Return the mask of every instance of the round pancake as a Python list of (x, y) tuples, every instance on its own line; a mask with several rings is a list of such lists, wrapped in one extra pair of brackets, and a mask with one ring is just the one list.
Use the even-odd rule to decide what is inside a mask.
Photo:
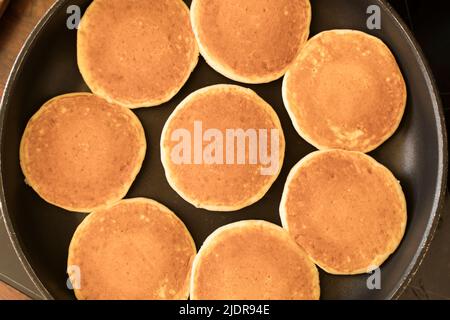
[(20, 163), (27, 182), (43, 199), (52, 204), (71, 211), (90, 212), (102, 206), (114, 203), (124, 197), (132, 184), (140, 169), (146, 152), (146, 141), (144, 131), (139, 120), (129, 109), (109, 103), (100, 98), (88, 93), (75, 93), (59, 96), (45, 103), (29, 121), (22, 138), (20, 149)]
[[(237, 86), (229, 85), (216, 85), (198, 90), (186, 98), (176, 109), (169, 118), (164, 127), (161, 138), (161, 158), (167, 179), (172, 188), (185, 200), (197, 207), (213, 211), (234, 211), (253, 204), (262, 198), (276, 179), (281, 169), (284, 157), (285, 141), (281, 125), (277, 115), (270, 105), (251, 90)], [(256, 145), (250, 143), (251, 139), (245, 137), (245, 151), (239, 152), (238, 147), (244, 145), (234, 138), (234, 149), (231, 144), (232, 140), (227, 138), (227, 130), (240, 130), (244, 132), (254, 131), (254, 143), (258, 143), (266, 138), (266, 143), (260, 143), (266, 148), (271, 161), (264, 162), (260, 155), (263, 149)], [(174, 139), (181, 130), (187, 131), (192, 140), (184, 145), (190, 147), (189, 161), (175, 161), (176, 157), (185, 153), (178, 150), (181, 140)], [(196, 139), (195, 123), (200, 121), (203, 134), (200, 139)], [(210, 137), (207, 141), (204, 136), (211, 130), (215, 131), (223, 137)], [(223, 144), (214, 151), (208, 152), (210, 144), (219, 145), (219, 139)], [(204, 149), (196, 152), (195, 140), (199, 141), (198, 145)], [(251, 162), (251, 150), (257, 157), (256, 161)], [(195, 152), (202, 158), (199, 163), (195, 158)], [(244, 155), (244, 161), (238, 162), (239, 154)], [(211, 155), (212, 160), (208, 161), (204, 154)], [(227, 156), (234, 161), (228, 163)], [(262, 129), (266, 134), (259, 134)], [(231, 143), (227, 148), (227, 141)], [(214, 156), (221, 155), (220, 159)]]
[(227, 225), (218, 229), (209, 236), (204, 243), (194, 261), (191, 279), (191, 300), (318, 300), (320, 295), (319, 277), (317, 269), (304, 252), (289, 236), (287, 232), (280, 227), (268, 222), (256, 221), (243, 221)]
[(314, 262), (327, 272), (334, 274), (356, 274), (369, 272), (381, 265), (397, 248), (404, 234), (407, 219), (405, 198), (399, 183), (388, 169), (363, 153), (339, 150), (313, 152), (300, 161), (292, 170), (288, 177), (280, 206), (280, 212), (282, 223), (296, 241), (308, 254)]
[(308, 38), (311, 19), (311, 8), (309, 0), (193, 0), (191, 7), (191, 23), (202, 55), (210, 66), (223, 75), (233, 80), (248, 83), (265, 83), (273, 81), (283, 76)]
[(285, 76), (283, 86), (283, 100), (298, 133), (307, 141), (319, 149), (341, 149), (354, 151), (369, 152), (376, 148), (389, 138), (397, 129), (404, 113), (407, 94), (404, 79), (394, 57), (387, 46), (379, 39), (359, 31), (347, 30), (333, 30), (323, 32), (310, 39), (295, 62)]
[(188, 7), (180, 0), (160, 0), (156, 1), (140, 0), (127, 1), (119, 0), (95, 0), (88, 8), (81, 21), (78, 32), (77, 50), (79, 69), (89, 88), (96, 94), (108, 100), (130, 108), (156, 106), (168, 101), (178, 92), (185, 83), (198, 62), (198, 47), (191, 27)]
[(76, 298), (80, 299), (95, 300), (99, 299), (130, 300), (158, 300), (187, 299), (189, 295), (189, 281), (192, 264), (196, 253), (195, 245), (189, 232), (181, 220), (171, 211), (155, 201), (141, 198), (123, 200), (112, 206), (92, 213), (80, 224), (75, 233), (70, 244), (68, 260), (68, 270), (71, 282), (79, 285), (78, 290), (74, 284)]

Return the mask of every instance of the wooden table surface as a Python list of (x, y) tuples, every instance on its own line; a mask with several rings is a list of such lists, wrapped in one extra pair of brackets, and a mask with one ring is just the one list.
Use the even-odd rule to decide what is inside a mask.
[[(56, 0), (11, 0), (2, 17), (0, 17), (0, 96), (2, 95), (8, 75), (19, 52), (26, 39), (35, 25), (43, 15)], [(9, 299), (26, 299), (28, 298), (0, 281), (0, 300)], [(0, 0), (0, 4), (5, 0)]]

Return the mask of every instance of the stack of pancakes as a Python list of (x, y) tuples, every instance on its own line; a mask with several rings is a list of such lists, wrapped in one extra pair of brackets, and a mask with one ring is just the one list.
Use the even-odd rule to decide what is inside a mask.
[[(406, 201), (399, 182), (388, 169), (366, 154), (379, 146), (394, 134), (403, 116), (407, 96), (405, 83), (394, 56), (381, 40), (359, 31), (333, 30), (323, 32), (309, 39), (311, 12), (310, 0), (193, 0), (190, 10), (181, 0), (94, 0), (84, 15), (78, 31), (77, 54), (79, 70), (92, 93), (72, 93), (59, 96), (47, 101), (30, 120), (24, 132), (20, 148), (20, 163), (27, 183), (47, 202), (70, 211), (90, 213), (78, 227), (70, 244), (68, 262), (69, 278), (78, 299), (282, 299), (319, 299), (320, 290), (317, 266), (329, 273), (350, 275), (370, 272), (381, 265), (398, 247), (406, 228)], [(249, 84), (267, 83), (284, 77), (281, 95), (294, 126), (301, 137), (320, 150), (301, 159), (288, 176), (280, 205), (282, 227), (260, 220), (243, 221), (220, 227), (206, 239), (198, 253), (189, 231), (175, 213), (156, 201), (143, 198), (123, 200), (140, 170), (146, 154), (145, 130), (131, 108), (158, 106), (172, 99), (184, 85), (197, 64), (199, 52), (213, 69), (230, 79)], [(274, 109), (252, 90), (236, 85), (216, 85), (193, 92), (183, 100), (168, 119), (161, 135), (161, 159), (169, 184), (183, 199), (196, 207), (212, 211), (235, 211), (254, 204), (265, 195), (280, 173), (285, 153), (283, 128)], [(229, 129), (241, 129), (251, 141), (251, 132), (275, 132), (266, 139), (265, 153), (273, 155), (275, 166), (269, 174), (262, 174), (266, 168), (248, 148), (242, 156), (242, 163), (230, 162), (207, 142), (220, 138)], [(195, 136), (199, 129), (205, 131), (206, 142), (189, 141), (181, 152), (174, 138)], [(199, 150), (207, 158), (199, 158), (191, 153)], [(231, 152), (233, 159), (239, 151), (233, 145)], [(173, 154), (184, 160), (176, 163)]]

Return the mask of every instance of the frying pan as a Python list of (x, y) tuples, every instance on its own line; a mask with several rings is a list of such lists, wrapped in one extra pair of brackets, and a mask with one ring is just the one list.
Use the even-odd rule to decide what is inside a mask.
[[(405, 77), (409, 94), (405, 116), (397, 133), (371, 155), (392, 170), (403, 186), (408, 202), (408, 222), (405, 236), (398, 249), (381, 268), (381, 290), (369, 290), (366, 285), (368, 275), (350, 276), (335, 276), (320, 272), (322, 299), (383, 299), (398, 298), (419, 266), (430, 243), (438, 220), (446, 185), (447, 159), (447, 144), (443, 114), (434, 81), (420, 49), (405, 25), (387, 4), (378, 0), (313, 0), (312, 35), (324, 30), (336, 28), (350, 28), (368, 32), (384, 40), (394, 53)], [(33, 31), (16, 61), (5, 90), (1, 110), (1, 206), (11, 240), (23, 265), (45, 298), (73, 299), (74, 295), (66, 286), (66, 265), (67, 251), (72, 234), (86, 215), (67, 212), (44, 202), (31, 188), (25, 185), (19, 164), (19, 143), (27, 122), (43, 103), (53, 97), (64, 93), (88, 90), (78, 70), (76, 62), (76, 31), (66, 28), (67, 6), (77, 4), (84, 11), (91, 1), (87, 0), (61, 0), (54, 5)], [(254, 90), (274, 107), (284, 128), (287, 146), (285, 162), (281, 174), (266, 196), (259, 202), (238, 212), (226, 213), (213, 213), (195, 208), (179, 197), (168, 185), (160, 160), (159, 141), (163, 124), (179, 102), (191, 92), (208, 85), (220, 83), (235, 83), (214, 72), (202, 59), (188, 82), (175, 98), (163, 106), (135, 110), (145, 129), (149, 146), (144, 165), (127, 197), (149, 197), (161, 202), (177, 213), (191, 231), (198, 248), (209, 234), (221, 225), (245, 219), (263, 219), (279, 224), (278, 207), (287, 174), (294, 164), (315, 149), (299, 137), (293, 127), (282, 102), (280, 80), (269, 84), (247, 86)], [(380, 6), (382, 23), (381, 30), (368, 30), (366, 9), (373, 4)]]

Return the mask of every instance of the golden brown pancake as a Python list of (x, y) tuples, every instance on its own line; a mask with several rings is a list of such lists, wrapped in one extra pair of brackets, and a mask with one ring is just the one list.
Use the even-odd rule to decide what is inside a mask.
[[(282, 127), (274, 110), (252, 90), (233, 85), (217, 85), (198, 90), (189, 96), (177, 107), (164, 126), (161, 139), (161, 158), (169, 184), (181, 197), (196, 207), (214, 211), (234, 211), (255, 203), (263, 197), (277, 177), (281, 169), (284, 157), (285, 143)], [(245, 140), (227, 139), (227, 129), (250, 134)], [(179, 146), (185, 139), (177, 136), (181, 131), (186, 131), (190, 138), (186, 144), (191, 150), (180, 151)], [(259, 145), (266, 146), (270, 161), (266, 161), (261, 156), (263, 148), (258, 146), (260, 141), (264, 141)], [(196, 139), (196, 123), (201, 125), (200, 140)], [(186, 161), (175, 160), (179, 155), (183, 156), (188, 155)], [(206, 136), (211, 130), (222, 136)], [(219, 140), (222, 142), (222, 147), (212, 148)], [(245, 155), (244, 161), (238, 162), (239, 155)], [(195, 140), (199, 141), (200, 151), (195, 145)], [(196, 153), (202, 158), (196, 160)], [(206, 155), (210, 155), (212, 159), (208, 160)], [(251, 132), (255, 133), (251, 139)], [(265, 131), (265, 135), (259, 132)]]
[(78, 227), (72, 239), (69, 250), (68, 263), (69, 276), (74, 288), (79, 285), (79, 289), (74, 289), (77, 299), (98, 300), (110, 299), (119, 300), (158, 300), (187, 299), (189, 294), (189, 281), (192, 263), (196, 253), (195, 245), (189, 232), (181, 220), (172, 212), (162, 205), (152, 200), (141, 198), (124, 200), (108, 208), (93, 212)]
[(30, 120), (23, 135), (20, 148), (20, 163), (27, 182), (43, 199), (52, 204), (71, 211), (89, 212), (122, 199), (128, 191), (140, 169), (146, 152), (146, 141), (144, 131), (139, 120), (129, 109), (110, 103), (89, 93), (74, 93), (56, 97), (45, 103)]
[(125, 1), (121, 0), (95, 0), (88, 8), (81, 21), (78, 33), (78, 40), (77, 47), (79, 68), (84, 79), (91, 90), (96, 94), (106, 99), (130, 108), (156, 106), (170, 100), (182, 87), (197, 64), (199, 54), (197, 44), (191, 27), (188, 7), (180, 0), (160, 0), (156, 1), (140, 0)]
[(243, 221), (227, 225), (218, 229), (207, 238), (195, 259), (191, 279), (191, 300), (314, 300), (319, 299), (320, 293), (319, 278), (317, 269), (304, 252), (287, 233), (280, 227), (268, 222), (254, 220), (256, 221)]
[(192, 26), (199, 45), (200, 51), (208, 64), (218, 72), (231, 79), (246, 83), (265, 83), (273, 81), (283, 76), (290, 65), (295, 59), (308, 37), (311, 18), (311, 8), (309, 0), (192, 0), (191, 15)]
[(307, 141), (319, 149), (340, 149), (365, 152), (372, 151), (389, 138), (397, 129), (404, 113), (407, 95), (405, 83), (400, 70), (394, 57), (387, 46), (379, 39), (359, 31), (349, 30), (333, 30), (323, 32), (310, 39), (295, 62), (285, 76), (283, 86), (283, 100), (298, 133)]
[(404, 234), (407, 219), (405, 198), (399, 183), (389, 170), (370, 157), (362, 153), (339, 150), (313, 152), (300, 161), (292, 170), (287, 180), (280, 206), (280, 213), (283, 225), (317, 265), (331, 274), (356, 274), (369, 272), (381, 265), (397, 248)]

